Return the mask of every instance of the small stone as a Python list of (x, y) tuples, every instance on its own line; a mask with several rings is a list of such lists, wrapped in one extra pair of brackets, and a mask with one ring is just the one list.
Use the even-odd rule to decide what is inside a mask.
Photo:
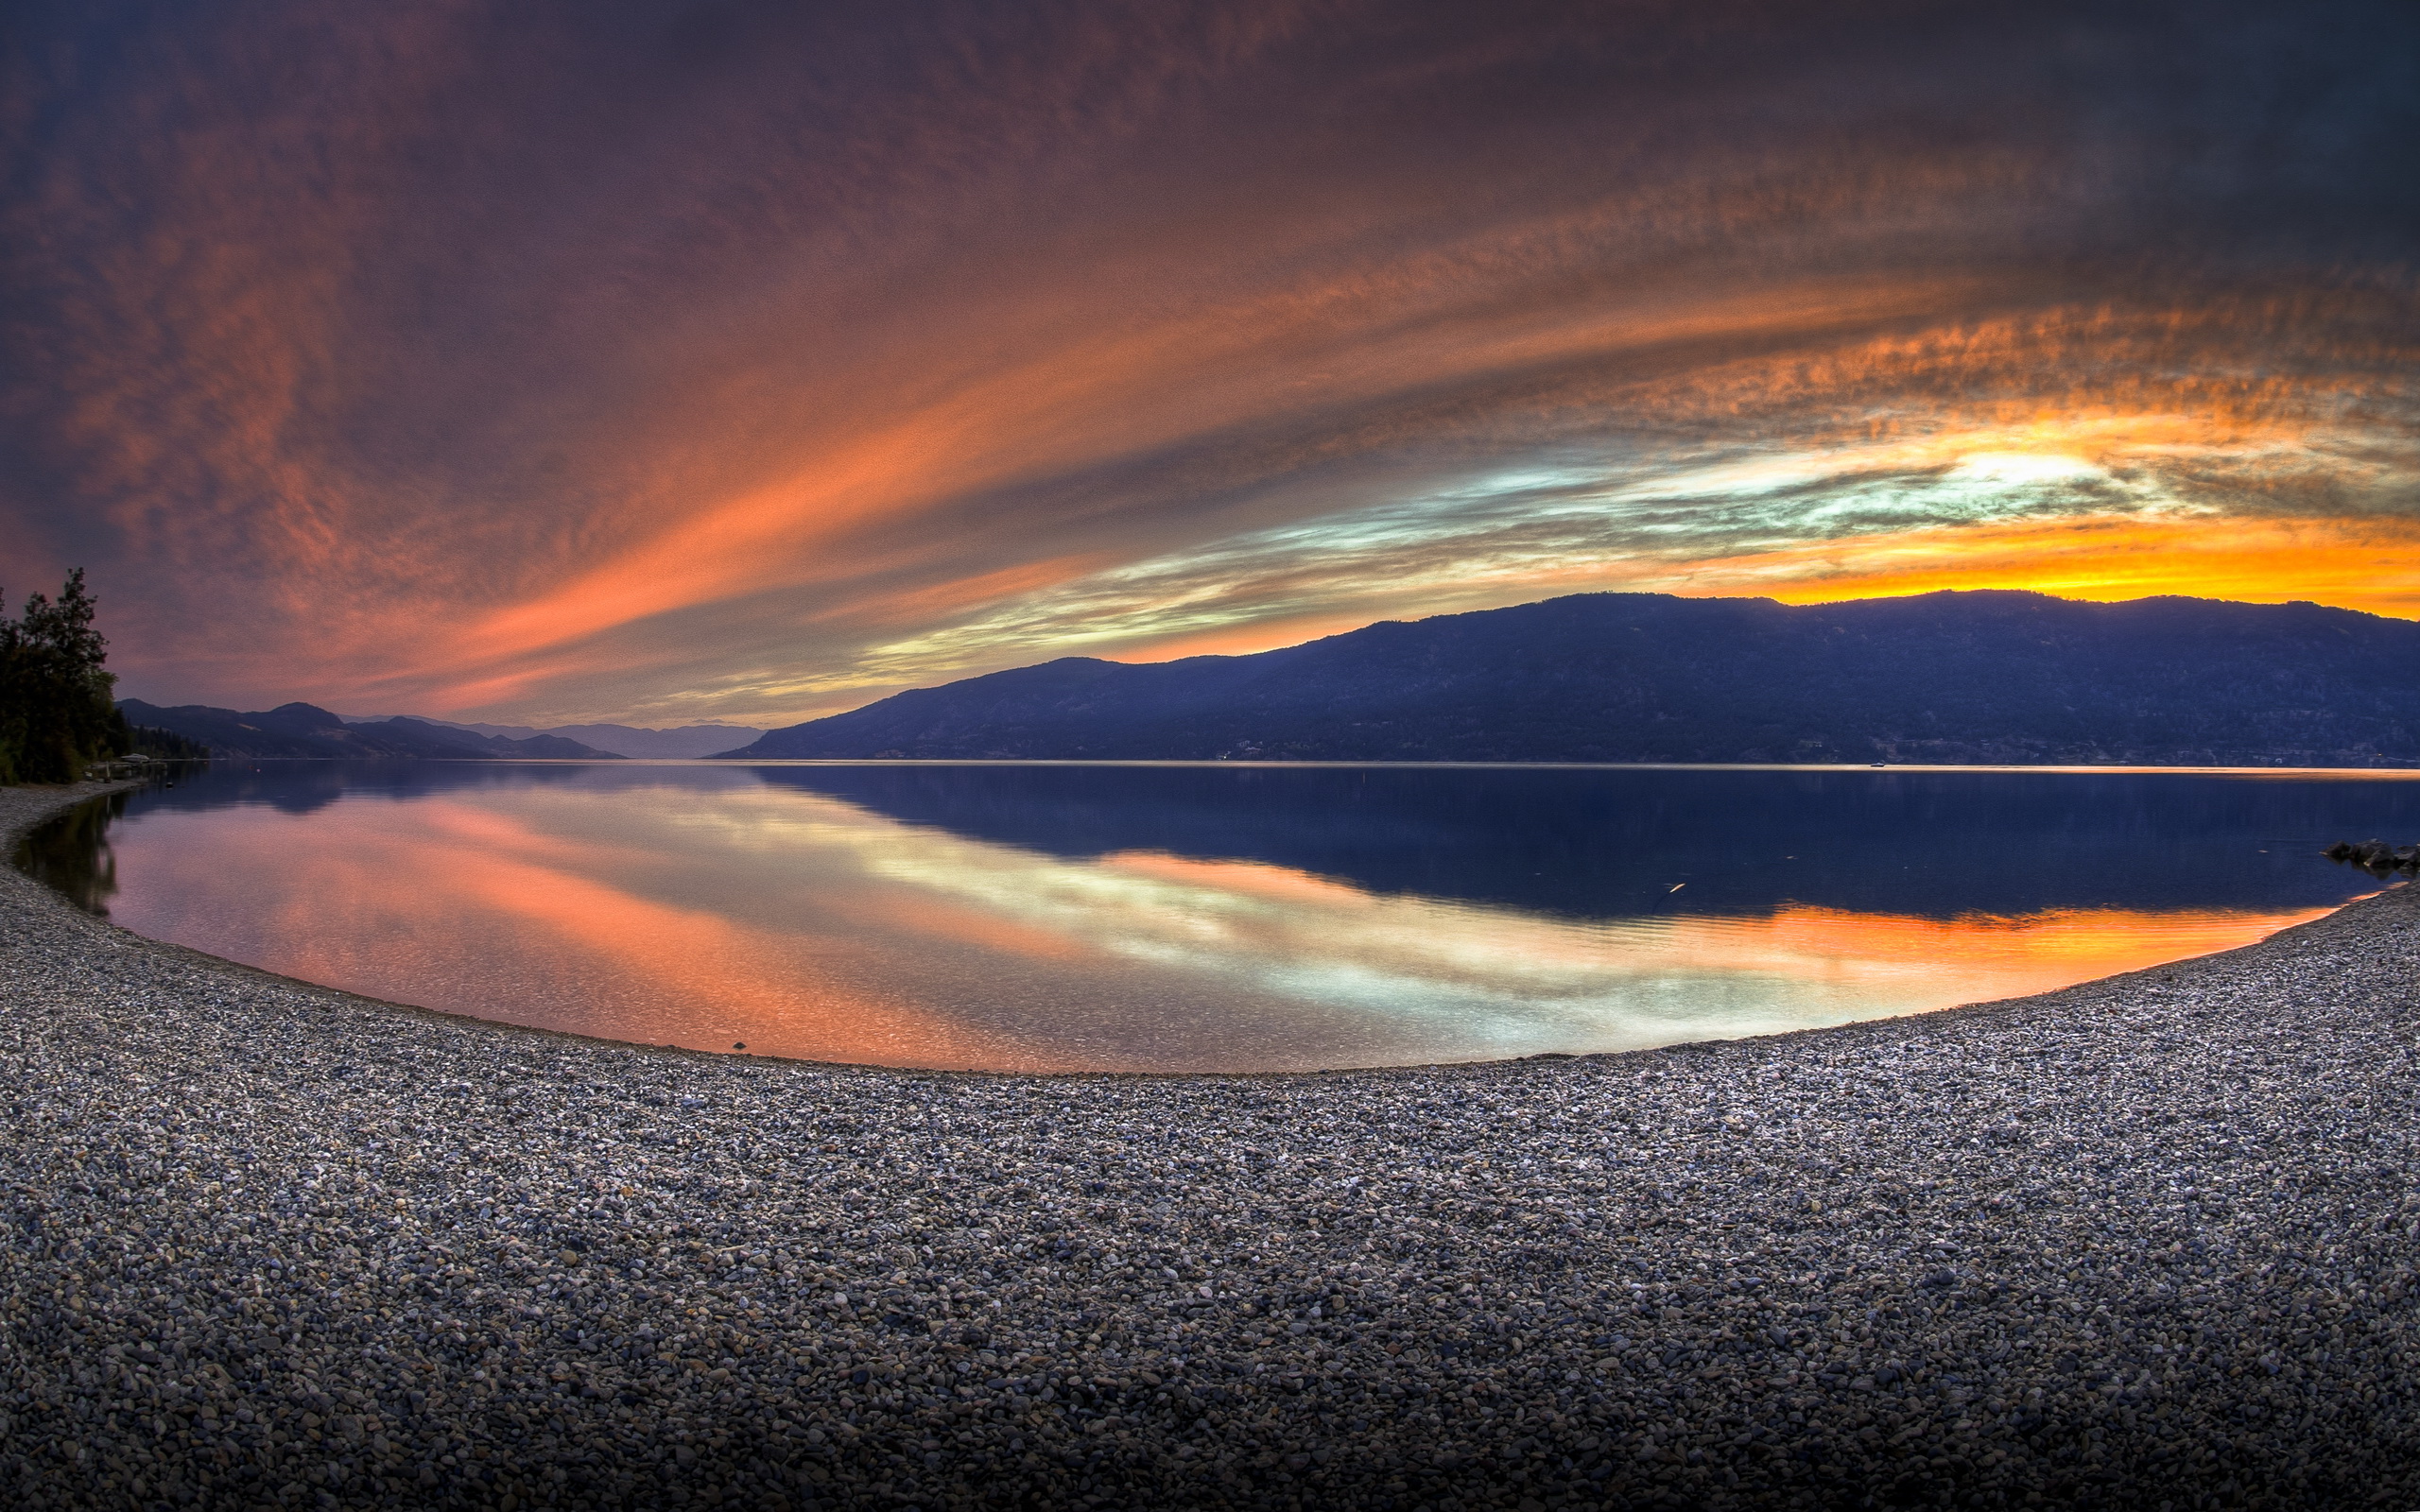
[[(1498, 1505), (2075, 1504), (2237, 1505), (2253, 1484), (2275, 1505), (2420, 1504), (2411, 1405), (2389, 1392), (2420, 1345), (2402, 1287), (2420, 1224), (2410, 1209), (2410, 1007), (2420, 888), (2394, 888), (2250, 949), (1986, 1008), (1639, 1055), (1295, 1077), (988, 1077), (697, 1057), (421, 1016), (150, 946), (0, 871), (0, 1314), (13, 1372), (0, 1416), (0, 1505), (216, 1504), (246, 1484), (286, 1505), (722, 1504)], [(57, 797), (0, 788), (0, 843)]]

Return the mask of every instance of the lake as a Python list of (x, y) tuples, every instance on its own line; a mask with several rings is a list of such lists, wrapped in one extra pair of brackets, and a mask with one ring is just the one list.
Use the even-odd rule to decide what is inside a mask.
[(840, 1061), (994, 1070), (1248, 1071), (1428, 1063), (1613, 1050), (1785, 1031), (2022, 994), (2250, 942), (2385, 885), (2315, 854), (2334, 839), (2420, 838), (2420, 774), (1055, 764), (337, 763), (216, 763), (176, 782), (99, 801), (35, 834), (17, 863), (129, 929), (285, 974), (397, 1002), (616, 1040)]

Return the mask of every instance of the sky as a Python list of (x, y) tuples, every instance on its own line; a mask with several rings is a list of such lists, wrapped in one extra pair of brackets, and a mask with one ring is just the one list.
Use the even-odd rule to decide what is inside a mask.
[(1833, 600), (1957, 588), (2029, 588), (2098, 600), (2179, 593), (2420, 615), (2420, 11), (2406, 5), (1525, 4), (780, 4), (430, 0), (413, 6), (84, 1), (12, 6), (0, 23), (0, 585), (9, 605), (87, 568), (125, 696), (252, 708), (282, 702), (521, 722), (788, 723), (953, 678), (1073, 654), (1138, 661), (1266, 649), (1363, 625), (1604, 590)]

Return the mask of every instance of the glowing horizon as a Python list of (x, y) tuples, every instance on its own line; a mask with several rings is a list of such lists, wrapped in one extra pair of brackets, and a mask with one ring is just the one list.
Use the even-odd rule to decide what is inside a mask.
[(270, 0), (233, 19), (164, 7), (103, 20), (61, 5), (27, 16), (1, 116), (0, 587), (17, 596), (89, 569), (127, 696), (257, 708), (289, 699), (511, 723), (786, 724), (912, 687), (1075, 653), (1137, 662), (1278, 646), (1360, 626), (1607, 589), (1814, 601), (2009, 587), (2104, 601), (2168, 593), (2420, 614), (2420, 279), (2412, 260), (2420, 99), (2397, 72), (2420, 24), (2397, 7), (2349, 3), (2182, 19), (2100, 9), (1927, 15), (1745, 3), (1703, 14), (1266, 2), (1201, 15), (1146, 5), (1035, 6), (991, 16), (925, 7), (487, 7), (372, 17)]

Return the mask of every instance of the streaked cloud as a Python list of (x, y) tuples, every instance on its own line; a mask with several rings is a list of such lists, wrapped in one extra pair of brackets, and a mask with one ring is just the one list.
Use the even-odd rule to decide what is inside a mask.
[(130, 693), (250, 705), (276, 698), (537, 718), (779, 719), (848, 706), (894, 688), (1069, 652), (1138, 658), (1273, 645), (1353, 625), (1604, 587), (1822, 598), (1953, 584), (2309, 598), (2408, 614), (2420, 603), (2420, 410), (2414, 401), (2415, 22), (2396, 7), (2066, 9), (1288, 6), (434, 6), (390, 15), (263, 0), (230, 9), (36, 8), (1, 65), (0, 581), (21, 593), (79, 561), (95, 570)]

